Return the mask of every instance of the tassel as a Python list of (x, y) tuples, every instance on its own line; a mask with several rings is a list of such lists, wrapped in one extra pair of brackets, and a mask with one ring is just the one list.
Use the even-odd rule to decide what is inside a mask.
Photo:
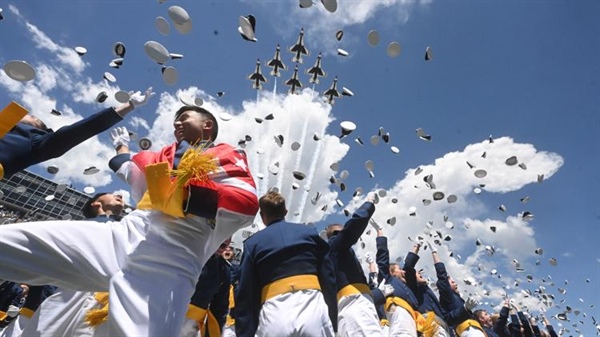
[(209, 173), (214, 171), (219, 167), (215, 162), (215, 156), (204, 151), (209, 147), (203, 145), (201, 146), (192, 146), (185, 151), (180, 161), (177, 169), (170, 171), (170, 174), (176, 178), (177, 189), (188, 185), (190, 180), (195, 180), (201, 182), (209, 181)]
[(93, 309), (88, 311), (85, 316), (84, 320), (89, 326), (96, 327), (101, 324), (107, 321), (108, 319), (108, 305), (107, 305), (101, 309)]
[(426, 315), (420, 315), (417, 321), (417, 329), (423, 337), (434, 337), (439, 326), (435, 321), (436, 316), (434, 312), (431, 311), (426, 313)]

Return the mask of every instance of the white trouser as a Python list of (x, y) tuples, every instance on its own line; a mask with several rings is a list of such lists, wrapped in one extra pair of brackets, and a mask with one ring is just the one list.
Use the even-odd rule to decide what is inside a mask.
[[(61, 289), (43, 301), (32, 317), (31, 322), (27, 325), (23, 331), (23, 336), (32, 337), (75, 336), (80, 337), (91, 337), (95, 335), (95, 328), (90, 326), (83, 320), (88, 310), (100, 308), (100, 304), (95, 300), (93, 292), (87, 292)], [(99, 326), (106, 325), (105, 322)]]
[(345, 336), (350, 337), (359, 336), (372, 337), (383, 336), (383, 334), (378, 316), (371, 296), (364, 294), (352, 294), (341, 298), (338, 302), (338, 336)]
[(222, 337), (236, 337), (235, 330), (235, 324), (229, 326), (225, 325), (222, 332)]
[(264, 302), (259, 314), (259, 323), (256, 335), (258, 337), (299, 337), (303, 336), (310, 337), (334, 337), (333, 328), (328, 313), (328, 308), (320, 291), (316, 290), (302, 290), (278, 295)]
[(389, 336), (413, 337), (417, 337), (417, 330), (416, 323), (414, 319), (410, 313), (405, 309), (399, 306), (392, 305), (391, 310), (387, 314), (390, 326), (389, 329)]
[(460, 337), (485, 337), (485, 335), (480, 329), (473, 327), (469, 327), (463, 331), (460, 335)]
[(22, 334), (24, 327), (29, 326), (30, 319), (23, 315), (19, 315), (6, 327), (0, 331), (0, 337), (14, 337), (27, 336)]
[(215, 229), (206, 219), (191, 215), (184, 218), (175, 218), (156, 211), (136, 210), (128, 215), (120, 222), (99, 223), (86, 221), (55, 221), (6, 225), (0, 227), (0, 278), (31, 284), (52, 284), (71, 289), (93, 291), (109, 291), (109, 332), (111, 336), (152, 337), (177, 336), (181, 327), (202, 266), (224, 240), (229, 237), (238, 229), (251, 223), (253, 217), (219, 211), (216, 219), (221, 219)]

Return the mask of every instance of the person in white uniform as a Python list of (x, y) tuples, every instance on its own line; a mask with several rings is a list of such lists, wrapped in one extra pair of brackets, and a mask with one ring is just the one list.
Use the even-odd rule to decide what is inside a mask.
[(177, 142), (157, 152), (143, 151), (135, 155), (124, 153), (119, 156), (118, 174), (128, 179), (132, 188), (132, 196), (142, 196), (137, 209), (118, 222), (52, 221), (1, 226), (0, 236), (0, 278), (22, 281), (31, 284), (52, 284), (69, 289), (88, 291), (109, 291), (109, 332), (111, 336), (176, 336), (180, 331), (195, 284), (203, 265), (222, 242), (236, 231), (251, 224), (258, 209), (254, 180), (249, 172), (245, 152), (225, 144), (212, 145), (218, 131), (217, 121), (209, 111), (197, 107), (182, 107), (176, 112), (174, 125)]

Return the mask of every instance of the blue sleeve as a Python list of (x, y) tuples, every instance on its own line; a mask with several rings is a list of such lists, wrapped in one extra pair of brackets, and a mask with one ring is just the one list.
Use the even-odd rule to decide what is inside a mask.
[(240, 277), (235, 300), (236, 304), (236, 322), (235, 326), (236, 332), (236, 336), (241, 337), (254, 337), (258, 327), (261, 302), (259, 285), (258, 280), (258, 276), (255, 272), (255, 268), (251, 249), (245, 242), (240, 268)]
[(210, 310), (219, 323), (219, 328), (221, 332), (225, 324), (226, 318), (228, 313), (229, 301), (229, 291), (231, 284), (231, 278), (228, 270), (227, 275), (223, 275), (224, 279), (217, 293), (212, 300), (210, 306)]
[(523, 312), (519, 311), (518, 314), (518, 316), (520, 320), (524, 330), (524, 336), (527, 337), (533, 337), (533, 331), (531, 327), (530, 323), (526, 316), (525, 316)]
[(496, 332), (497, 333), (499, 337), (508, 337), (510, 336), (510, 332), (508, 329), (508, 324), (509, 308), (504, 306), (503, 306), (499, 314), (499, 317), (496, 323), (493, 328), (494, 332)]
[(511, 321), (509, 325), (509, 329), (512, 337), (522, 337), (521, 330), (521, 325), (517, 315), (512, 314), (514, 315), (510, 315), (511, 319)]
[(110, 128), (122, 120), (121, 115), (120, 117), (112, 107), (101, 111), (70, 125), (62, 127), (56, 131), (41, 135), (35, 136), (32, 140), (33, 151), (40, 154), (47, 159), (59, 157), (74, 147), (94, 136)]
[(434, 265), (435, 267), (438, 279), (436, 284), (438, 288), (440, 304), (444, 312), (444, 320), (451, 326), (455, 326), (472, 317), (471, 313), (465, 308), (463, 303), (458, 303), (463, 301), (457, 301), (458, 296), (455, 297), (454, 292), (451, 287), (449, 282), (444, 263), (439, 262)]
[(389, 251), (387, 245), (387, 237), (382, 236), (378, 236), (376, 239), (377, 250), (376, 255), (376, 260), (379, 272), (379, 282), (384, 279), (387, 280), (391, 277), (389, 270)]
[(131, 160), (131, 153), (123, 153), (117, 155), (110, 159), (109, 164), (109, 168), (114, 172), (118, 171), (121, 166), (126, 162)]
[(541, 333), (540, 329), (538, 325), (532, 325), (531, 328), (532, 326), (533, 333), (535, 337), (541, 337)]
[(551, 337), (558, 337), (558, 336), (552, 325), (547, 325), (546, 328)]
[(329, 258), (330, 253), (329, 244), (319, 236), (315, 229), (313, 236), (317, 243), (319, 263), (318, 277), (320, 286), (326, 303), (328, 307), (329, 315), (331, 321), (335, 332), (337, 332), (338, 302), (337, 304), (337, 286), (335, 272), (335, 267), (333, 263), (333, 259)]
[(374, 204), (370, 202), (365, 202), (360, 208), (356, 210), (351, 219), (347, 221), (344, 227), (336, 236), (336, 240), (332, 241), (331, 249), (337, 251), (344, 251), (350, 249), (359, 239), (365, 230), (371, 217), (375, 210)]
[(418, 286), (415, 267), (418, 260), (419, 260), (419, 256), (413, 252), (409, 252), (406, 258), (405, 257), (405, 262), (403, 268), (405, 272), (405, 277), (407, 285), (416, 296), (419, 303), (423, 303), (423, 294), (419, 291)]

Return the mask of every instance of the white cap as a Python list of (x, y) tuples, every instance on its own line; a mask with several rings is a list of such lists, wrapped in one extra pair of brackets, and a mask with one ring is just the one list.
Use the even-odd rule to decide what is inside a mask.
[(475, 177), (479, 178), (483, 178), (487, 176), (487, 172), (486, 171), (482, 169), (479, 169), (474, 172)]
[(51, 174), (55, 174), (58, 173), (59, 169), (58, 166), (54, 165), (49, 165), (47, 168), (47, 172)]
[(152, 142), (149, 138), (145, 137), (141, 137), (138, 142), (138, 146), (143, 150), (147, 150), (152, 146)]
[(155, 41), (148, 41), (144, 44), (144, 48), (146, 55), (150, 57), (154, 61), (159, 64), (163, 64), (167, 62), (170, 58), (170, 54), (168, 50), (161, 44)]
[(379, 33), (375, 30), (371, 30), (368, 32), (367, 39), (367, 40), (370, 46), (374, 47), (378, 45), (380, 41), (380, 38)]
[(101, 171), (100, 170), (94, 166), (87, 167), (89, 168), (84, 169), (83, 174), (86, 175), (92, 175), (97, 173)]
[(170, 31), (170, 26), (168, 22), (164, 17), (160, 16), (159, 16), (155, 18), (155, 25), (160, 34), (165, 36), (169, 35)]
[(337, 40), (337, 41), (341, 41), (343, 37), (344, 33), (341, 29), (336, 32), (335, 36)]
[(7, 76), (16, 81), (22, 82), (26, 82), (31, 80), (35, 78), (36, 73), (32, 66), (31, 66), (25, 61), (16, 60), (14, 61), (9, 61), (4, 65), (3, 69)]
[(455, 195), (452, 194), (447, 197), (447, 202), (449, 203), (453, 203), (457, 201), (458, 199), (456, 195)]
[(343, 56), (345, 57), (349, 55), (349, 53), (345, 50), (341, 49), (337, 49), (337, 53), (338, 55)]
[(516, 156), (511, 156), (505, 160), (505, 164), (509, 166), (513, 166), (517, 164), (518, 162), (518, 160)]
[(190, 17), (187, 11), (183, 8), (179, 6), (172, 6), (168, 8), (168, 14), (172, 21), (176, 24), (182, 25), (190, 21)]
[(82, 56), (86, 54), (87, 53), (87, 49), (86, 48), (81, 46), (78, 46), (74, 48), (78, 55)]
[(387, 50), (387, 55), (390, 57), (394, 58), (400, 55), (401, 51), (401, 47), (399, 43), (397, 42), (392, 42), (388, 45)]

